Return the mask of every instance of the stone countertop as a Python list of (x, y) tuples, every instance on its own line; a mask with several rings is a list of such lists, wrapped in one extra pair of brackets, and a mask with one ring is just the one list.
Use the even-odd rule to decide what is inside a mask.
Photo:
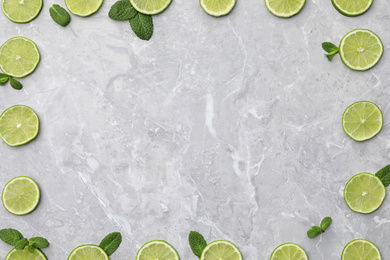
[[(105, 235), (119, 230), (124, 237), (121, 247), (111, 256), (111, 260), (134, 259), (139, 248), (148, 240), (163, 239), (173, 244), (182, 259), (196, 260), (187, 242), (189, 230), (202, 232), (208, 242), (220, 239), (230, 240), (238, 246), (246, 260), (268, 259), (275, 246), (289, 241), (300, 244), (307, 252), (310, 259), (319, 260), (339, 259), (343, 248), (351, 239), (364, 238), (376, 243), (385, 259), (389, 256), (390, 204), (387, 198), (380, 209), (369, 215), (355, 214), (345, 204), (342, 193), (345, 184), (355, 174), (361, 172), (375, 172), (389, 163), (390, 150), (389, 113), (389, 55), (390, 32), (389, 1), (375, 0), (370, 10), (358, 18), (346, 17), (337, 12), (330, 1), (309, 1), (298, 15), (289, 19), (278, 18), (269, 13), (262, 0), (239, 0), (230, 15), (215, 19), (204, 12), (197, 1), (174, 0), (166, 11), (154, 17), (154, 35), (150, 41), (138, 40), (127, 23), (110, 20), (107, 14), (114, 1), (106, 1), (97, 13), (87, 18), (73, 16), (68, 27), (62, 28), (51, 20), (48, 9), (54, 3), (64, 3), (47, 0), (38, 18), (27, 24), (14, 24), (0, 12), (0, 45), (11, 37), (22, 35), (34, 41), (41, 52), (41, 61), (35, 72), (21, 81), (25, 87), (19, 92), (8, 86), (0, 88), (0, 111), (18, 103), (31, 106), (41, 118), (41, 129), (37, 139), (25, 146), (11, 148), (0, 142), (0, 187), (15, 176), (26, 175), (36, 179), (41, 189), (41, 200), (37, 209), (29, 215), (18, 217), (10, 214), (0, 206), (1, 228), (18, 228), (26, 237), (43, 236), (49, 239), (51, 246), (44, 250), (49, 260), (64, 260), (76, 246), (88, 243), (98, 244)], [(357, 28), (371, 29), (383, 40), (385, 51), (381, 61), (370, 71), (356, 72), (348, 69), (337, 56), (329, 63), (320, 44), (326, 40), (337, 44), (346, 33)], [(342, 131), (341, 118), (346, 107), (358, 100), (368, 100), (377, 104), (384, 113), (384, 127), (377, 137), (362, 143), (353, 141)], [(334, 222), (326, 233), (310, 240), (305, 233), (313, 225), (318, 225), (324, 216), (331, 216)], [(3, 242), (0, 246), (0, 258), (4, 257), (11, 248)]]

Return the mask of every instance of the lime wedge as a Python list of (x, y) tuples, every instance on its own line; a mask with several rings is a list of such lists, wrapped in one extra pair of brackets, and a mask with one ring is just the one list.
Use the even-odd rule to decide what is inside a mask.
[(94, 245), (81, 245), (72, 251), (68, 258), (68, 260), (109, 260), (108, 256), (104, 250), (98, 246)]
[(103, 0), (65, 0), (65, 3), (69, 11), (74, 14), (83, 17), (91, 15), (98, 11), (101, 6), (103, 2)]
[(25, 144), (33, 140), (38, 135), (39, 129), (39, 119), (36, 113), (30, 107), (22, 105), (16, 105), (5, 110), (0, 116), (0, 136), (5, 143), (10, 146), (17, 146)]
[(364, 13), (371, 7), (373, 0), (332, 0), (332, 3), (335, 8), (342, 14), (348, 16), (356, 16), (360, 15)]
[(160, 13), (166, 9), (170, 4), (172, 0), (130, 0), (130, 2), (137, 11), (144, 14), (150, 15), (154, 15)]
[(381, 180), (376, 176), (372, 174), (368, 173), (359, 173), (361, 174), (354, 175), (348, 182), (345, 187), (344, 192), (344, 199), (350, 209), (356, 212), (366, 214), (370, 213), (374, 211), (380, 207), (384, 200), (386, 195), (386, 190)]
[(176, 251), (171, 245), (164, 241), (160, 240), (153, 240), (143, 245), (138, 252), (136, 258), (136, 260), (148, 260), (152, 259), (167, 260), (180, 260), (179, 256)]
[(340, 56), (344, 64), (351, 69), (361, 71), (367, 70), (371, 68), (376, 65), (382, 56), (383, 52), (383, 45), (380, 39), (377, 35), (370, 31), (365, 29), (356, 29), (346, 34), (343, 38), (340, 43)]
[(22, 250), (18, 250), (14, 249), (9, 252), (6, 257), (5, 260), (47, 260), (46, 256), (38, 249), (35, 249), (34, 253), (30, 253), (26, 246), (26, 248)]
[(31, 21), (37, 17), (41, 10), (43, 1), (41, 0), (2, 0), (1, 7), (3, 12), (8, 19), (16, 23), (26, 23)]
[(11, 76), (18, 78), (24, 77), (33, 72), (37, 66), (40, 60), (40, 55), (37, 47), (34, 42), (26, 38), (19, 36), (7, 40), (0, 48), (0, 69), (5, 73)]
[(5, 186), (2, 193), (2, 202), (6, 210), (15, 215), (25, 215), (33, 211), (37, 206), (39, 202), (40, 196), (40, 191), (38, 186), (36, 182), (32, 179), (28, 177), (24, 176), (19, 176), (9, 181)]
[(204, 11), (208, 14), (212, 16), (216, 16), (217, 17), (226, 15), (231, 12), (234, 7), (236, 3), (236, 0), (200, 0), (200, 4)]
[(280, 17), (285, 18), (291, 17), (299, 13), (304, 6), (305, 4), (305, 0), (265, 0), (266, 7), (267, 7), (270, 12), (276, 16)]
[(304, 249), (298, 245), (293, 243), (287, 243), (279, 245), (277, 248), (275, 248), (271, 255), (270, 259), (273, 260), (308, 260), (307, 254), (306, 253)]
[(242, 260), (242, 256), (241, 253), (237, 247), (232, 243), (228, 241), (220, 240), (209, 243), (203, 251), (200, 260)]
[(344, 248), (342, 254), (341, 260), (358, 260), (356, 259), (363, 260), (381, 260), (382, 258), (379, 249), (371, 242), (367, 240), (363, 239), (357, 239), (348, 243)]
[(381, 110), (374, 103), (367, 101), (361, 101), (354, 103), (347, 108), (343, 114), (342, 119), (342, 123), (345, 133), (353, 139), (357, 141), (364, 141), (374, 137), (376, 135), (381, 131), (383, 123), (383, 116)]

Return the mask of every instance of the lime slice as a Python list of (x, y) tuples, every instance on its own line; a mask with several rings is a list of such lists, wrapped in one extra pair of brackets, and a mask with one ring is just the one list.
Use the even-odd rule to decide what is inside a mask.
[(271, 255), (270, 259), (273, 260), (308, 260), (307, 254), (306, 253), (304, 249), (298, 245), (293, 243), (286, 243), (281, 245), (280, 245), (276, 248), (274, 250)]
[(68, 258), (68, 260), (109, 260), (108, 256), (104, 250), (98, 246), (94, 245), (81, 245), (72, 251)]
[(14, 249), (9, 252), (6, 257), (5, 260), (47, 260), (46, 256), (38, 249), (35, 249), (34, 253), (30, 253), (26, 247), (24, 250), (20, 250)]
[(19, 36), (7, 40), (0, 48), (0, 69), (5, 73), (11, 76), (19, 78), (24, 77), (28, 75), (34, 71), (38, 64), (40, 60), (40, 55), (37, 47), (34, 42), (26, 38)]
[(357, 141), (364, 141), (374, 137), (376, 135), (381, 131), (383, 123), (383, 116), (381, 111), (374, 103), (367, 101), (361, 101), (354, 103), (347, 108), (343, 114), (342, 119), (342, 123), (345, 133), (353, 139)]
[(137, 11), (148, 15), (154, 15), (160, 13), (166, 9), (170, 4), (172, 0), (130, 0), (130, 2)]
[(344, 36), (340, 43), (340, 56), (344, 64), (351, 69), (361, 71), (367, 70), (371, 68), (376, 65), (382, 56), (383, 52), (383, 45), (380, 39), (377, 35), (370, 31), (365, 29), (357, 29), (350, 32)]
[(285, 18), (291, 17), (299, 13), (304, 6), (305, 4), (305, 0), (265, 0), (266, 7), (267, 7), (270, 12), (276, 16), (280, 17)]
[(212, 16), (216, 16), (217, 17), (226, 15), (231, 12), (231, 11), (234, 7), (236, 3), (236, 0), (200, 0), (200, 4), (204, 11), (208, 14)]
[(178, 254), (174, 248), (171, 245), (164, 241), (160, 240), (153, 240), (143, 245), (138, 252), (136, 258), (136, 260), (148, 260), (152, 259), (167, 260), (178, 260), (180, 259)]
[(12, 146), (17, 146), (25, 144), (31, 141), (38, 135), (39, 129), (39, 119), (36, 113), (30, 107), (22, 105), (16, 105), (5, 110), (0, 116), (0, 136), (7, 145)]
[(342, 253), (341, 260), (358, 260), (356, 259), (363, 260), (381, 260), (382, 258), (379, 249), (371, 242), (367, 240), (363, 239), (357, 239), (348, 243), (344, 248)]
[(7, 18), (16, 23), (26, 23), (31, 21), (37, 17), (41, 10), (43, 1), (41, 0), (2, 0), (2, 2), (1, 7), (3, 12), (6, 16)]
[(242, 256), (241, 253), (237, 247), (232, 243), (228, 241), (220, 240), (209, 243), (203, 251), (200, 260), (242, 260)]
[(36, 182), (32, 179), (28, 177), (24, 176), (19, 176), (9, 181), (5, 186), (2, 193), (2, 202), (6, 210), (15, 215), (25, 215), (33, 211), (37, 206), (39, 202), (40, 196), (40, 191), (38, 186)]
[(370, 213), (374, 211), (380, 207), (384, 200), (386, 195), (386, 190), (381, 180), (376, 176), (372, 174), (368, 173), (359, 173), (361, 174), (354, 175), (348, 182), (345, 187), (344, 194), (344, 199), (350, 209), (356, 212), (366, 214)]
[(332, 0), (332, 3), (335, 8), (342, 14), (348, 16), (356, 16), (360, 15), (364, 13), (371, 7), (373, 0)]
[(101, 6), (103, 2), (103, 0), (65, 0), (65, 3), (69, 11), (74, 14), (83, 17), (91, 15), (98, 11)]

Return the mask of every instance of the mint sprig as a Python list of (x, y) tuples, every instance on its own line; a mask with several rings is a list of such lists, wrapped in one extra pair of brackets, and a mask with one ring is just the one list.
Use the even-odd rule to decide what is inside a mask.
[(70, 22), (71, 18), (68, 12), (63, 8), (57, 4), (53, 4), (53, 6), (49, 8), (50, 15), (55, 22), (60, 25), (64, 27), (68, 25)]
[(201, 234), (195, 231), (191, 231), (189, 234), (189, 243), (192, 251), (196, 256), (200, 258), (202, 253), (204, 249), (207, 245), (207, 243), (204, 238)]
[(0, 231), (0, 239), (6, 243), (10, 245), (15, 247), (18, 250), (22, 250), (27, 246), (28, 246), (28, 250), (32, 253), (38, 248), (44, 248), (49, 246), (49, 242), (45, 238), (41, 237), (34, 237), (29, 239), (29, 240), (25, 238), (24, 237), (20, 232), (14, 229), (3, 229), (1, 230)]
[(378, 171), (375, 175), (380, 179), (385, 187), (388, 187), (386, 186), (390, 185), (390, 165), (388, 165)]
[(1, 73), (0, 74), (0, 85), (4, 85), (8, 82), (9, 78), (9, 76), (5, 74)]
[(109, 234), (100, 242), (99, 247), (103, 249), (107, 254), (109, 256), (115, 252), (120, 245), (122, 241), (122, 238), (121, 233), (117, 232), (114, 232)]
[(307, 231), (307, 235), (309, 238), (313, 238), (324, 232), (330, 226), (332, 222), (332, 220), (330, 217), (326, 217), (321, 221), (320, 226), (321, 227), (316, 226), (312, 226), (310, 230)]
[(23, 250), (28, 244), (29, 243), (27, 239), (25, 238), (20, 239), (17, 243), (16, 241), (15, 248), (18, 250)]
[(327, 42), (323, 42), (322, 44), (322, 48), (328, 53), (324, 55), (326, 55), (329, 61), (331, 61), (334, 55), (337, 55), (335, 54), (339, 53), (339, 48), (335, 45), (333, 43)]
[(15, 246), (18, 241), (24, 238), (22, 234), (18, 231), (14, 229), (8, 228), (10, 229), (4, 229), (0, 230), (0, 239), (4, 242), (12, 246)]
[(136, 16), (138, 12), (131, 4), (129, 0), (121, 0), (117, 2), (111, 7), (111, 8), (108, 15), (111, 19), (116, 20), (122, 21), (125, 20), (129, 20)]
[(8, 81), (9, 79), (11, 87), (13, 87), (15, 89), (19, 90), (23, 88), (23, 86), (19, 81), (15, 79), (11, 76), (3, 73), (0, 73), (0, 85), (5, 85)]

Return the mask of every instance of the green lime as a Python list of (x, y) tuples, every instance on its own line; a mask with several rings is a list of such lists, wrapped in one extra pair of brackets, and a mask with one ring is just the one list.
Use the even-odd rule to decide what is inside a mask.
[(373, 0), (332, 0), (332, 3), (335, 8), (342, 14), (348, 16), (356, 16), (360, 15), (364, 13), (369, 9), (372, 4)]
[(81, 245), (73, 250), (70, 255), (69, 254), (68, 260), (109, 260), (109, 258), (107, 254), (103, 249), (98, 246), (94, 245)]
[(380, 132), (382, 128), (383, 122), (383, 116), (381, 110), (374, 103), (367, 101), (360, 101), (354, 103), (347, 108), (343, 114), (342, 119), (342, 125), (345, 133), (353, 139), (357, 141), (364, 141), (372, 138)]
[(103, 0), (65, 0), (65, 3), (69, 11), (74, 14), (83, 17), (91, 15), (98, 11), (101, 6), (103, 2)]
[(241, 253), (237, 247), (232, 243), (228, 241), (220, 240), (212, 242), (206, 246), (202, 253), (200, 260), (242, 260), (242, 256)]
[(46, 256), (38, 249), (35, 249), (34, 253), (30, 253), (26, 247), (24, 250), (22, 250), (12, 249), (7, 255), (5, 259), (6, 260), (47, 260)]
[(39, 202), (40, 198), (40, 191), (38, 186), (36, 182), (32, 179), (28, 177), (24, 176), (20, 176), (14, 178), (7, 183), (4, 188), (2, 194), (2, 202), (6, 210), (15, 215), (25, 215), (33, 211), (37, 206)]
[(377, 64), (381, 58), (383, 53), (383, 45), (380, 39), (376, 34), (369, 30), (363, 29), (356, 29), (346, 34), (341, 41), (339, 46), (340, 56), (344, 64), (348, 67), (353, 70), (363, 71), (367, 70), (371, 68)]
[(10, 146), (17, 146), (25, 144), (35, 139), (38, 134), (39, 130), (39, 119), (37, 115), (34, 110), (27, 106), (21, 105), (15, 105), (5, 110), (0, 116), (0, 136), (5, 143)]
[(200, 0), (200, 4), (204, 11), (208, 14), (212, 16), (216, 16), (217, 17), (226, 15), (231, 12), (234, 7), (236, 3), (236, 0)]
[(16, 23), (26, 23), (31, 21), (37, 17), (41, 10), (43, 1), (41, 0), (2, 0), (1, 7), (3, 12), (6, 16), (7, 18)]
[(270, 12), (276, 16), (280, 17), (285, 18), (291, 17), (299, 13), (304, 6), (305, 4), (305, 0), (265, 0), (266, 7), (267, 7)]
[(154, 15), (160, 13), (166, 9), (170, 4), (172, 0), (129, 0), (132, 5), (138, 12), (149, 15)]
[(344, 248), (342, 254), (341, 260), (380, 260), (382, 259), (381, 254), (379, 250), (376, 245), (369, 241), (364, 239), (357, 239), (348, 243)]
[(275, 248), (271, 255), (270, 259), (273, 260), (308, 260), (307, 254), (306, 253), (304, 249), (298, 245), (293, 243), (287, 243), (279, 245), (277, 248)]
[(40, 60), (40, 54), (37, 47), (34, 42), (24, 37), (18, 36), (7, 40), (0, 48), (0, 68), (4, 73), (17, 78), (25, 77), (34, 71), (38, 64)]
[(178, 254), (174, 248), (168, 243), (164, 241), (160, 240), (153, 240), (143, 245), (139, 250), (136, 257), (136, 260), (148, 260), (152, 259), (167, 260), (178, 260), (180, 259)]
[(356, 212), (361, 213), (367, 214), (372, 212), (379, 208), (383, 202), (386, 195), (386, 191), (385, 187), (380, 179), (376, 176), (372, 174), (368, 173), (359, 173), (351, 178), (346, 185), (344, 191), (344, 199), (350, 209)]

